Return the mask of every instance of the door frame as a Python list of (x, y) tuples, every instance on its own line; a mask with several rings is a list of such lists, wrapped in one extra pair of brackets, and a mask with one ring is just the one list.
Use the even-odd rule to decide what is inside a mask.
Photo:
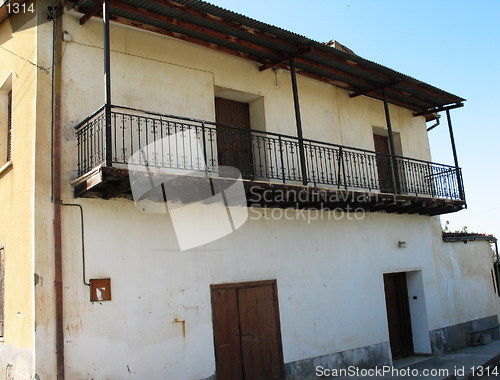
[[(212, 296), (212, 291), (222, 289), (236, 289), (234, 290), (259, 287), (264, 286), (272, 286), (275, 296), (275, 314), (276, 327), (278, 335), (279, 344), (278, 351), (281, 369), (284, 379), (285, 373), (283, 351), (281, 328), (278, 297), (277, 281), (275, 280), (266, 280), (245, 282), (214, 284), (210, 285), (212, 316), (212, 329), (214, 325), (215, 316), (214, 299)], [(214, 337), (214, 353), (215, 363), (217, 363), (217, 351), (215, 343), (215, 334)], [(217, 374), (217, 367), (216, 372)]]

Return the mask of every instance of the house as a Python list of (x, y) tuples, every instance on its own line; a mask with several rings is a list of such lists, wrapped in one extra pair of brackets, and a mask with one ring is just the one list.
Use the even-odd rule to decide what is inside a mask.
[[(86, 0), (55, 2), (10, 1), (0, 12), (0, 217), (3, 223), (0, 232), (0, 371), (8, 379), (315, 379), (318, 368), (373, 368), (415, 354), (435, 354), (465, 346), (472, 339), (498, 338), (499, 291), (490, 255), (490, 238), (443, 239), (438, 215), (460, 211), (467, 205), (449, 111), (464, 105), (462, 98), (365, 59), (338, 44), (323, 44), (197, 0)], [(432, 163), (426, 124), (446, 112), (454, 164)]]

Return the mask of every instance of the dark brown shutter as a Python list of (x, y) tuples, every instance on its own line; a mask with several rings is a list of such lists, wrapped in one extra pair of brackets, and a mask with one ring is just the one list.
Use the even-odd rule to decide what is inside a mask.
[(5, 268), (4, 247), (0, 248), (0, 337), (4, 337), (4, 282), (5, 272)]
[(7, 115), (8, 113), (7, 134), (7, 161), (11, 161), (12, 151), (12, 109), (13, 111), (12, 102), (12, 92), (11, 90), (8, 94), (8, 108)]

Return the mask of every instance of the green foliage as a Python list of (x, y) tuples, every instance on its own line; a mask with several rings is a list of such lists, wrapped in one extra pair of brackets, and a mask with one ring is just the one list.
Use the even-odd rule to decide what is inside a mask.
[(448, 233), (472, 233), (469, 230), (467, 226), (463, 226), (462, 229), (458, 230), (453, 230), (455, 231), (450, 230), (449, 226), (450, 222), (448, 221), (446, 221), (444, 226), (443, 228), (443, 232)]

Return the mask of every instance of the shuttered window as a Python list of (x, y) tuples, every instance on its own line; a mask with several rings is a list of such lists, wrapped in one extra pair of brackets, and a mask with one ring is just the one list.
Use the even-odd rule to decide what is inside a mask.
[(4, 334), (4, 288), (5, 268), (5, 264), (4, 249), (1, 245), (0, 248), (0, 338), (3, 338)]
[(12, 109), (13, 111), (12, 102), (12, 92), (11, 90), (8, 94), (8, 99), (7, 120), (7, 161), (11, 161), (12, 155)]

